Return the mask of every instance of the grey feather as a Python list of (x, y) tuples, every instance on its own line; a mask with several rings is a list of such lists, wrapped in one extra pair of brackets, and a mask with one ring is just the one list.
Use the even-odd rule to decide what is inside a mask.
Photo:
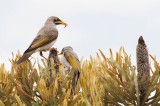
[[(76, 53), (74, 52), (72, 47), (68, 46), (63, 48), (61, 54), (62, 52), (61, 61), (61, 62), (64, 67), (68, 67), (69, 71), (73, 71), (74, 71), (73, 75), (72, 84), (72, 94), (76, 93), (75, 92), (75, 90), (79, 77), (80, 77), (81, 67), (80, 62)], [(75, 60), (74, 63), (75, 61), (77, 65), (75, 66), (74, 67), (71, 61), (71, 58)], [(68, 73), (68, 70), (66, 70), (67, 71)]]
[(19, 64), (23, 62), (29, 58), (34, 52), (39, 51), (41, 51), (39, 52), (47, 50), (51, 48), (55, 42), (58, 36), (58, 31), (54, 22), (54, 19), (58, 17), (56, 17), (52, 16), (48, 18), (44, 25), (39, 31), (37, 34), (37, 35), (32, 42), (28, 48), (24, 53), (22, 57), (17, 61), (17, 64)]

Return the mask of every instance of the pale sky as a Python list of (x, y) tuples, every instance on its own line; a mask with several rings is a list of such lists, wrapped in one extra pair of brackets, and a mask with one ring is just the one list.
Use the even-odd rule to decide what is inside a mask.
[[(121, 46), (123, 46), (127, 52), (132, 57), (132, 61), (135, 62), (136, 60), (136, 51), (137, 40), (141, 34), (143, 36), (149, 49), (149, 53), (156, 57), (160, 60), (160, 49), (159, 45), (160, 37), (160, 0), (2, 0), (0, 2), (0, 59), (0, 63), (5, 63), (7, 68), (10, 69), (10, 65), (9, 58), (11, 58), (11, 52), (16, 53), (19, 49), (22, 55), (25, 50), (26, 50), (32, 41), (35, 37), (38, 31), (43, 25), (46, 20), (49, 16), (57, 16), (62, 20), (68, 23), (68, 27), (60, 26), (57, 27), (59, 31), (59, 36), (54, 46), (60, 51), (65, 46), (72, 46), (80, 58), (83, 56), (86, 60), (90, 55), (95, 56), (96, 52), (100, 49), (108, 55), (109, 51), (109, 48), (112, 48), (114, 52), (118, 51)], [(32, 56), (38, 59), (42, 58), (36, 53)]]

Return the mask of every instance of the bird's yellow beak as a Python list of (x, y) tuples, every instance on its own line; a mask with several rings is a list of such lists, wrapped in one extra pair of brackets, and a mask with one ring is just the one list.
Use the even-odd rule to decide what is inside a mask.
[(62, 21), (57, 21), (54, 23), (59, 24), (61, 24), (65, 26), (65, 28), (68, 24)]

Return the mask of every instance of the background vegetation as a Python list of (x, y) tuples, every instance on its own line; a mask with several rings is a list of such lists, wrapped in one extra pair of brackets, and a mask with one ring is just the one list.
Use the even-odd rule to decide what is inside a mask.
[[(150, 61), (154, 62), (154, 67), (150, 67), (148, 53), (145, 42), (141, 36), (138, 41), (137, 52), (137, 65), (132, 64), (130, 56), (125, 52), (124, 48), (120, 48), (120, 50), (114, 55), (110, 48), (110, 55), (106, 57), (100, 49), (95, 58), (91, 56), (89, 60), (81, 60), (81, 64), (82, 68), (80, 77), (78, 83), (76, 87), (77, 91), (75, 95), (71, 94), (71, 81), (70, 75), (66, 76), (63, 72), (63, 67), (57, 63), (56, 59), (56, 55), (50, 55), (49, 60), (42, 60), (43, 64), (36, 63), (31, 63), (29, 60), (19, 65), (14, 64), (20, 57), (20, 52), (16, 55), (13, 54), (13, 57), (10, 61), (12, 65), (11, 69), (9, 72), (5, 70), (5, 65), (3, 64), (0, 65), (0, 106), (123, 106), (121, 105), (130, 106), (148, 106), (150, 105), (155, 106), (160, 105), (159, 100), (160, 102), (160, 66), (155, 57), (150, 55)], [(38, 69), (34, 66), (38, 64)]]

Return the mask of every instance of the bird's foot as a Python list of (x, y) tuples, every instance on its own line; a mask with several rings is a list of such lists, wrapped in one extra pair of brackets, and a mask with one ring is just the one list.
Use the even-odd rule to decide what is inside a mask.
[(44, 58), (46, 61), (47, 59), (47, 58), (43, 56), (42, 50), (40, 53), (40, 56)]

